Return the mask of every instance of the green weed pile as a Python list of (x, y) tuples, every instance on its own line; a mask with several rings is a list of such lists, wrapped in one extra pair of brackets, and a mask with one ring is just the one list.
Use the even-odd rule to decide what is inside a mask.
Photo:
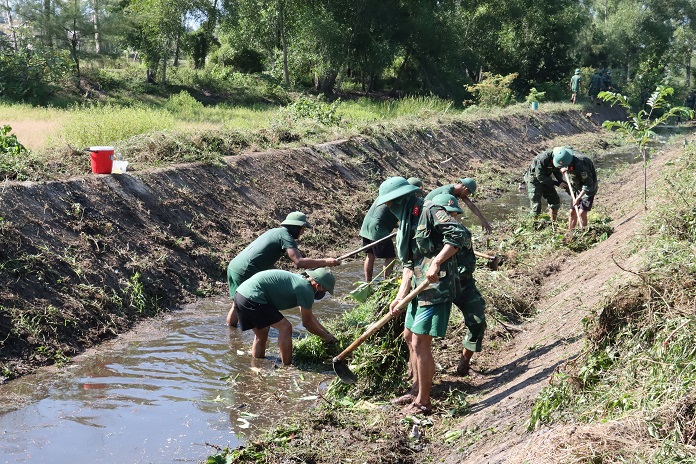
[[(350, 368), (358, 377), (358, 383), (354, 385), (343, 384), (336, 378), (329, 387), (327, 392), (332, 396), (339, 397), (387, 399), (407, 386), (403, 378), (407, 368), (408, 351), (403, 341), (403, 315), (392, 320), (355, 350), (348, 358)], [(389, 279), (374, 286), (374, 291), (367, 301), (356, 305), (354, 309), (346, 313), (341, 317), (328, 322), (326, 326), (339, 340), (338, 346), (328, 347), (318, 337), (310, 335), (295, 343), (293, 350), (294, 363), (303, 367), (332, 364), (332, 358), (356, 339), (373, 323), (380, 319), (386, 312), (398, 289), (397, 279)]]
[(586, 322), (588, 344), (582, 355), (553, 378), (552, 385), (542, 391), (534, 406), (530, 421), (530, 429), (549, 423), (570, 420), (588, 423), (603, 423), (610, 421), (631, 425), (622, 429), (627, 436), (642, 436), (655, 444), (651, 449), (609, 449), (597, 444), (592, 462), (695, 462), (693, 452), (696, 440), (696, 316), (693, 311), (696, 298), (696, 202), (691, 191), (696, 183), (696, 150), (688, 149), (665, 169), (659, 182), (651, 187), (651, 212), (643, 222), (643, 232), (631, 244), (633, 252), (643, 258), (639, 269), (626, 269), (626, 278)]

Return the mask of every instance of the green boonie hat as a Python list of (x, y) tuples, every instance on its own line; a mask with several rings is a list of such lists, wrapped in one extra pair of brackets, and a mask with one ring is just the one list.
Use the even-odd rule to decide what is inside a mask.
[(420, 189), (419, 188), (409, 183), (405, 178), (397, 176), (398, 177), (390, 177), (381, 184), (379, 188), (379, 195), (377, 199), (377, 204), (383, 204), (416, 191)]
[(311, 228), (311, 225), (307, 222), (307, 218), (305, 214), (299, 211), (295, 211), (288, 214), (285, 220), (280, 225), (292, 225), (304, 227)]
[(457, 199), (452, 195), (443, 193), (435, 196), (431, 201), (436, 204), (444, 207), (446, 211), (451, 212), (463, 213), (463, 210), (459, 207)]
[(421, 180), (419, 178), (415, 177), (411, 177), (407, 179), (407, 182), (410, 184), (420, 188), (423, 184)]
[(581, 71), (578, 67), (575, 71), (575, 73), (576, 75), (581, 73)]
[(335, 277), (331, 272), (331, 271), (325, 268), (316, 268), (318, 269), (307, 270), (306, 273), (323, 288), (329, 293), (333, 293), (336, 281)]
[(573, 159), (572, 150), (568, 147), (555, 147), (553, 150), (553, 163), (555, 167), (565, 167), (569, 166)]
[(460, 183), (466, 187), (472, 195), (474, 194), (477, 188), (477, 184), (473, 178), (466, 177), (468, 178), (463, 178), (459, 179), (459, 183)]

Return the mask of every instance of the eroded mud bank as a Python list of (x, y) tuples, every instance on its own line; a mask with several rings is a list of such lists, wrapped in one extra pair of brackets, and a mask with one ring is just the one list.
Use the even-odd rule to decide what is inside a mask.
[[(101, 341), (129, 329), (138, 320), (203, 295), (225, 292), (224, 273), (228, 260), (261, 231), (274, 226), (290, 211), (300, 209), (308, 214), (315, 228), (303, 238), (302, 248), (308, 255), (335, 254), (357, 243), (357, 229), (380, 181), (389, 175), (419, 176), (430, 189), (464, 175), (475, 175), (482, 166), (521, 172), (535, 152), (562, 137), (600, 133), (605, 114), (595, 114), (589, 119), (582, 110), (552, 113), (531, 112), (528, 116), (454, 123), (435, 130), (415, 128), (302, 148), (227, 157), (221, 165), (188, 164), (147, 171), (134, 171), (126, 175), (89, 176), (44, 183), (5, 183), (0, 193), (0, 380), (16, 377), (43, 365), (62, 361)], [(480, 177), (481, 192), (491, 194)]]

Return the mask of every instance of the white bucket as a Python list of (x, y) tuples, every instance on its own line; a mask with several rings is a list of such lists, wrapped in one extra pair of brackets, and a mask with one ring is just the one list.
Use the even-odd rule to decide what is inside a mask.
[(113, 161), (112, 170), (112, 174), (122, 174), (126, 173), (128, 164), (130, 162), (122, 160), (114, 159)]

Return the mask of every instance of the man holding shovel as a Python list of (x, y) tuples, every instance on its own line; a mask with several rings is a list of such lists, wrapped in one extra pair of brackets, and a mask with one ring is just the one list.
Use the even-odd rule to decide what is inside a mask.
[(336, 338), (324, 328), (311, 311), (314, 300), (322, 299), (326, 292), (332, 293), (335, 285), (335, 276), (325, 268), (307, 270), (304, 274), (299, 275), (283, 270), (272, 269), (259, 272), (242, 283), (233, 295), (242, 331), (252, 329), (255, 335), (251, 354), (255, 358), (264, 358), (269, 329), (273, 326), (278, 332), (278, 344), (282, 363), (289, 366), (292, 362), (292, 324), (279, 312), (299, 306), (303, 325), (309, 332), (318, 336), (327, 343), (336, 343)]
[(555, 221), (561, 202), (560, 198), (556, 190), (556, 186), (560, 186), (563, 182), (560, 170), (554, 165), (553, 160), (554, 154), (552, 149), (544, 151), (535, 157), (523, 176), (527, 187), (528, 196), (531, 204), (530, 214), (536, 217), (540, 215), (542, 204), (542, 197), (547, 200), (551, 221)]
[(397, 253), (404, 266), (402, 282), (396, 297), (390, 305), (390, 311), (397, 314), (400, 301), (406, 297), (410, 290), (426, 280), (432, 284), (412, 300), (406, 309), (404, 337), (409, 350), (409, 363), (413, 376), (413, 385), (408, 393), (394, 400), (394, 404), (405, 405), (403, 412), (407, 414), (429, 414), (431, 410), (430, 394), (435, 367), (432, 351), (432, 338), (445, 336), (452, 302), (457, 292), (457, 270), (456, 259), (451, 259), (463, 245), (464, 239), (463, 227), (441, 206), (416, 196), (417, 187), (411, 185), (404, 177), (393, 177), (386, 180), (380, 185), (377, 203), (387, 205), (392, 213), (400, 220), (397, 236)]
[[(458, 375), (465, 376), (469, 375), (471, 357), (474, 353), (482, 351), (483, 336), (487, 326), (485, 314), (485, 301), (476, 286), (473, 275), (476, 265), (476, 256), (474, 252), (470, 232), (466, 227), (462, 227), (464, 234), (464, 242), (462, 247), (456, 255), (459, 283), (459, 291), (453, 302), (462, 312), (467, 332), (463, 342), (463, 351), (456, 371)], [(443, 207), (456, 220), (458, 214), (463, 213), (455, 197), (447, 194), (441, 194), (432, 199), (434, 203)]]
[[(312, 259), (304, 257), (298, 248), (297, 241), (305, 229), (311, 227), (304, 213), (296, 211), (288, 214), (285, 220), (281, 223), (281, 227), (271, 229), (261, 235), (250, 244), (228, 264), (227, 277), (230, 295), (233, 299), (238, 286), (258, 272), (265, 270), (272, 269), (285, 251), (297, 268), (316, 268), (326, 266), (337, 266), (342, 262), (335, 258)], [(227, 325), (237, 327), (238, 319), (234, 301), (229, 311), (226, 319)]]
[(477, 189), (477, 185), (474, 179), (470, 178), (461, 178), (458, 183), (445, 185), (437, 188), (428, 193), (425, 198), (427, 200), (431, 200), (437, 195), (444, 193), (452, 195), (462, 200), (472, 212), (475, 215), (480, 219), (483, 228), (486, 233), (492, 232), (492, 227), (478, 208), (470, 199), (469, 196), (473, 195)]
[[(363, 242), (364, 247), (391, 234), (397, 223), (397, 219), (385, 204), (378, 204), (375, 200), (364, 218), (360, 231)], [(373, 278), (374, 263), (377, 258), (384, 259), (384, 265), (383, 269), (384, 277), (388, 276), (396, 259), (396, 255), (393, 243), (391, 239), (376, 244), (365, 251), (366, 255), (363, 268), (364, 272), (365, 282), (371, 282)]]
[(587, 226), (587, 214), (592, 208), (595, 196), (598, 188), (598, 184), (595, 167), (591, 159), (578, 153), (573, 151), (571, 147), (555, 147), (553, 150), (553, 162), (563, 175), (567, 182), (570, 190), (572, 204), (569, 219), (569, 230), (573, 230), (577, 225), (579, 219), (581, 228)]

